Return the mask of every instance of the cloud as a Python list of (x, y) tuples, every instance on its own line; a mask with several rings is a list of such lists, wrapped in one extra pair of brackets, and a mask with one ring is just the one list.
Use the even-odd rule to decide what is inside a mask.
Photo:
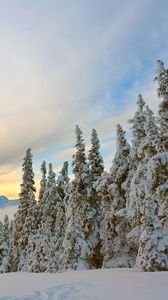
[[(158, 58), (165, 58), (168, 46), (167, 37), (168, 32), (167, 21), (167, 3), (161, 6), (150, 0), (134, 1), (97, 1), (70, 1), (53, 2), (49, 0), (45, 3), (40, 1), (26, 3), (9, 1), (1, 6), (0, 19), (1, 48), (0, 53), (0, 97), (1, 101), (0, 116), (0, 134), (2, 142), (0, 149), (0, 168), (6, 170), (9, 164), (13, 170), (20, 164), (26, 148), (31, 147), (35, 156), (35, 171), (39, 168), (42, 153), (47, 161), (56, 160), (54, 168), (59, 169), (63, 161), (69, 158), (73, 151), (71, 145), (75, 144), (74, 129), (77, 123), (83, 129), (86, 142), (88, 146), (92, 127), (97, 128), (102, 145), (108, 142), (112, 152), (115, 136), (115, 126), (119, 122), (125, 129), (129, 129), (127, 121), (135, 112), (137, 94), (142, 93), (152, 109), (156, 110), (158, 101), (153, 91), (152, 81), (154, 69), (154, 61)], [(7, 173), (0, 177), (0, 193), (3, 180), (7, 177)], [(108, 161), (108, 153), (102, 148), (103, 152)]]

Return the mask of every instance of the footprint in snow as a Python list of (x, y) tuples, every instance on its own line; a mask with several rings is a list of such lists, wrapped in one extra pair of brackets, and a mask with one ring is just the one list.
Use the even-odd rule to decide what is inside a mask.
[[(0, 297), (0, 300), (98, 300), (98, 298), (94, 296), (89, 295), (85, 295), (87, 290), (89, 294), (89, 288), (91, 285), (82, 282), (79, 282), (75, 283), (58, 285), (53, 288), (50, 288), (46, 290), (42, 291), (35, 291), (33, 295), (18, 297)], [(83, 292), (85, 292), (84, 295), (83, 294), (82, 296)]]

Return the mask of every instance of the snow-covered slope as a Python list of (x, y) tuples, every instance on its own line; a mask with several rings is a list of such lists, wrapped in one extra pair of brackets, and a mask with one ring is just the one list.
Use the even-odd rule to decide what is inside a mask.
[(0, 274), (0, 300), (21, 300), (25, 299), (30, 300), (48, 299), (53, 300), (129, 300), (168, 300), (168, 272), (163, 272), (147, 273), (137, 272), (132, 269), (106, 269), (102, 270), (76, 271), (63, 273), (51, 274), (43, 273), (39, 274), (31, 273), (25, 273), (17, 272), (19, 273)]
[(17, 209), (18, 205), (19, 202), (16, 200), (10, 200), (6, 197), (4, 196), (0, 196), (0, 220), (4, 220), (3, 219), (6, 213), (8, 215), (10, 219), (12, 218)]

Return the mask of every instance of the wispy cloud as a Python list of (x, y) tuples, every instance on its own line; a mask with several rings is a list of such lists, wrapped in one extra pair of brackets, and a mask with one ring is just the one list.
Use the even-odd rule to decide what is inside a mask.
[[(69, 159), (73, 151), (71, 146), (75, 144), (74, 133), (75, 124), (79, 124), (84, 131), (84, 136), (88, 146), (91, 128), (96, 127), (102, 143), (113, 143), (109, 147), (113, 148), (115, 137), (115, 127), (118, 122), (128, 130), (127, 121), (134, 112), (137, 93), (143, 93), (146, 101), (156, 111), (158, 101), (153, 89), (154, 61), (158, 58), (166, 59), (168, 46), (167, 37), (168, 33), (167, 14), (168, 4), (165, 0), (161, 5), (151, 0), (133, 1), (109, 1), (56, 1), (33, 1), (25, 2), (18, 0), (15, 3), (11, 0), (0, 2), (0, 33), (1, 37), (0, 58), (0, 97), (1, 101), (0, 116), (0, 134), (2, 142), (0, 149), (0, 160), (1, 170), (9, 164), (13, 171), (20, 162), (26, 148), (32, 147), (35, 158), (35, 170), (39, 169), (41, 156), (48, 161), (56, 159), (55, 168), (59, 168), (65, 159)], [(0, 175), (0, 195), (2, 191), (2, 183), (8, 175)], [(106, 160), (110, 155), (102, 148)]]

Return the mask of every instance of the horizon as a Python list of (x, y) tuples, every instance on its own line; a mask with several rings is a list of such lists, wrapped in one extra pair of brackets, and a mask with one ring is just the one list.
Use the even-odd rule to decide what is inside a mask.
[(126, 4), (124, 0), (114, 1), (107, 0), (103, 1), (72, 1), (68, 3), (64, 1), (25, 1), (17, 0), (15, 3), (11, 0), (4, 2), (0, 0), (0, 24), (1, 42), (0, 59), (1, 65), (0, 76), (1, 82), (0, 95), (1, 99), (0, 122), (0, 135), (3, 142), (0, 149), (0, 194), (12, 199), (17, 199), (20, 191), (22, 160), (28, 147), (32, 149), (35, 179), (38, 188), (40, 177), (40, 166), (43, 159), (52, 164), (57, 176), (62, 166), (64, 161), (68, 160), (70, 165), (72, 155), (75, 151), (75, 127), (77, 123), (83, 132), (87, 152), (90, 145), (90, 137), (92, 127), (97, 130), (100, 141), (101, 151), (105, 164), (105, 169), (108, 170), (115, 152), (115, 124), (120, 123), (126, 132), (129, 141), (131, 140), (128, 121), (133, 115), (136, 110), (137, 95), (141, 93), (145, 101), (156, 115), (158, 108), (159, 100), (156, 93), (157, 86), (153, 81), (155, 76), (156, 62), (159, 58), (168, 66), (168, 33), (167, 18), (168, 2), (163, 0), (161, 5), (150, 0), (142, 0), (141, 2), (129, 0)]

